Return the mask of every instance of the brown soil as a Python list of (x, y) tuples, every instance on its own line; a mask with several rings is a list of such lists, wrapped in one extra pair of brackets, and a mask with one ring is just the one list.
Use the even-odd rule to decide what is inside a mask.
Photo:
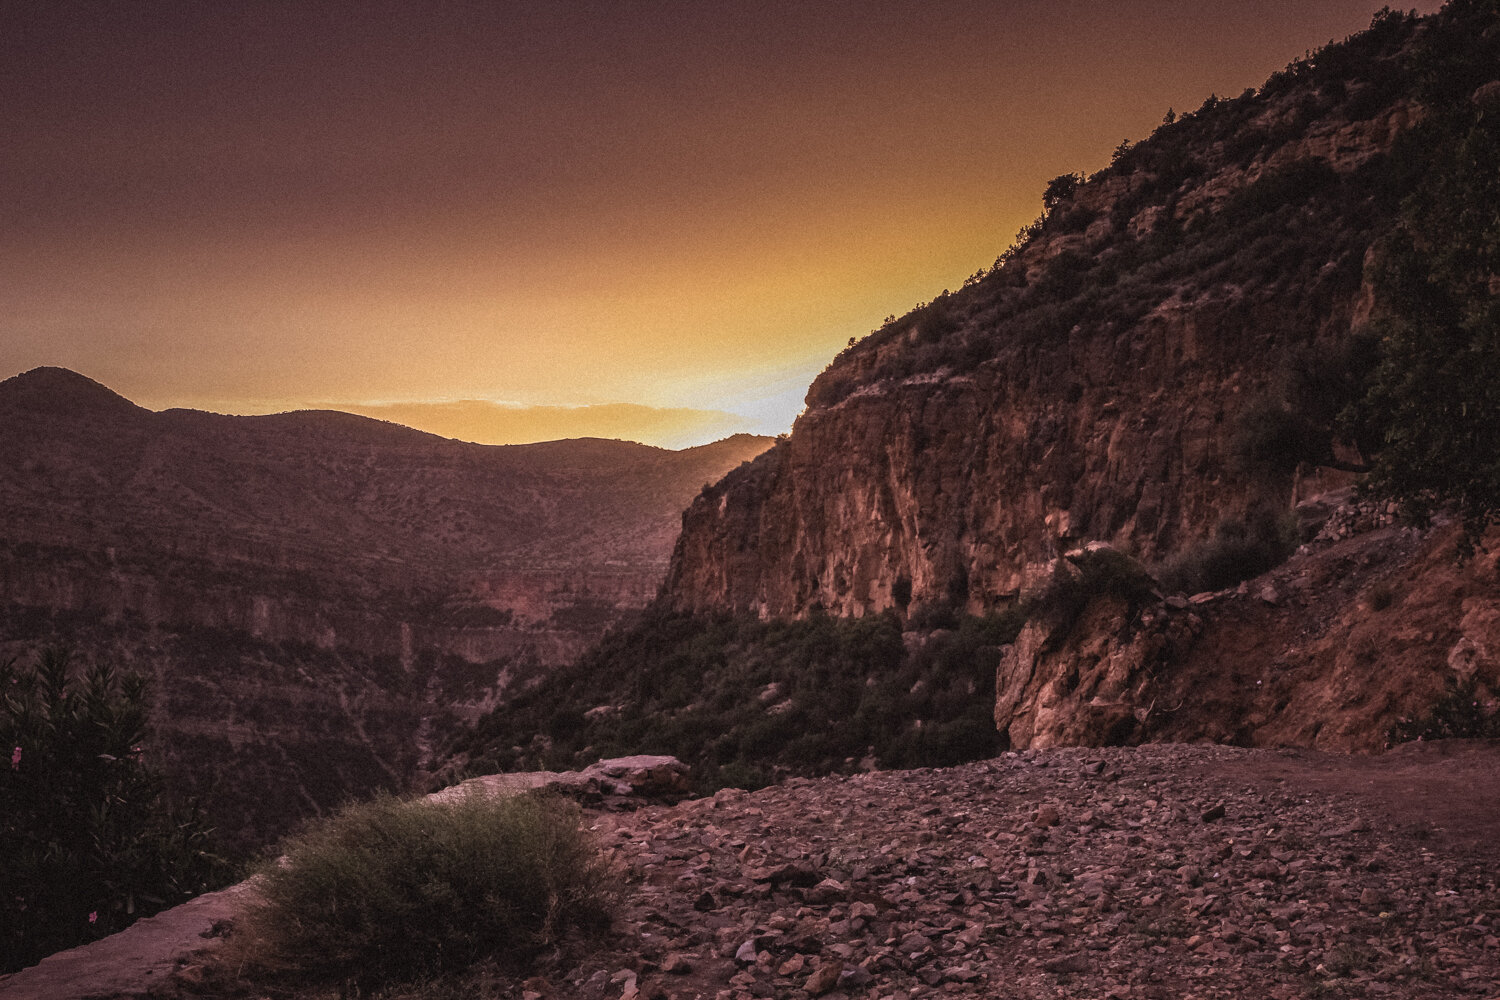
[(1244, 779), (1328, 797), (1349, 796), (1361, 803), (1359, 807), (1435, 850), (1497, 861), (1500, 851), (1500, 741), (1448, 740), (1402, 744), (1380, 755), (1342, 755), (1290, 749), (1256, 757), (1254, 761), (1215, 765), (1211, 770), (1222, 780)]

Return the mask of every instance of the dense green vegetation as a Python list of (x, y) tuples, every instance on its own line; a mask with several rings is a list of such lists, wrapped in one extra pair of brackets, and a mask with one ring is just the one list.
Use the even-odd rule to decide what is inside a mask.
[(1164, 592), (1196, 593), (1227, 588), (1272, 569), (1290, 557), (1299, 542), (1295, 520), (1266, 509), (1259, 509), (1243, 520), (1226, 520), (1218, 524), (1213, 534), (1176, 552), (1155, 569), (1155, 575)]
[(1381, 244), (1375, 283), (1380, 306), (1381, 359), (1367, 398), (1350, 413), (1377, 441), (1371, 490), (1398, 498), (1421, 521), (1444, 505), (1457, 508), (1472, 543), (1500, 516), (1500, 86), (1493, 85), (1500, 62), (1500, 31), (1494, 2), (1451, 3), (1417, 49), (1418, 93), (1429, 113), (1408, 135), (1406, 145), (1421, 167), (1415, 187), (1403, 202), (1400, 223)]
[(0, 973), (23, 968), (56, 951), (105, 936), (135, 921), (228, 881), (229, 869), (212, 851), (209, 832), (195, 808), (173, 808), (166, 800), (160, 776), (146, 759), (146, 685), (137, 677), (119, 677), (106, 662), (96, 663), (80, 677), (72, 675), (67, 652), (49, 648), (30, 666), (0, 663), (0, 744), (9, 760), (0, 766), (0, 857)]
[(991, 719), (999, 646), (1014, 639), (1023, 614), (965, 619), (921, 637), (904, 633), (895, 614), (847, 620), (820, 616), (801, 621), (764, 622), (744, 617), (697, 617), (654, 612), (632, 627), (614, 631), (572, 668), (557, 671), (480, 721), (455, 749), (469, 754), (473, 772), (574, 767), (605, 757), (641, 753), (670, 753), (693, 765), (699, 786), (706, 791), (725, 785), (759, 786), (781, 773), (814, 774), (853, 769), (867, 755), (885, 767), (942, 766), (991, 755), (1004, 747)]
[(497, 799), (476, 793), (441, 804), (384, 797), (348, 808), (285, 842), (283, 859), (265, 865), (259, 874), (261, 903), (251, 910), (239, 946), (249, 964), (273, 980), (338, 985), (345, 995), (367, 995), (372, 990), (459, 973), (482, 960), (521, 964), (573, 927), (605, 927), (615, 888), (606, 863), (581, 825), (579, 810), (570, 803), (528, 795)]

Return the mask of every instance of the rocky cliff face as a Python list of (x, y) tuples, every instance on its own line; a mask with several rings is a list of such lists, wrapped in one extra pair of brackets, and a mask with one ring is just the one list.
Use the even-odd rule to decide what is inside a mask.
[(1152, 564), (1199, 543), (1221, 526), (1283, 511), (1307, 495), (1348, 482), (1339, 469), (1360, 455), (1332, 432), (1351, 378), (1374, 358), (1366, 330), (1373, 302), (1366, 271), (1372, 246), (1391, 227), (1417, 158), (1404, 137), (1426, 112), (1410, 95), (1433, 23), (1390, 14), (1365, 33), (1280, 72), (1260, 89), (1171, 120), (1092, 178), (1061, 177), (1048, 190), (1045, 213), (991, 269), (883, 327), (837, 357), (814, 383), (790, 440), (705, 491), (689, 509), (661, 599), (671, 608), (798, 616), (818, 608), (846, 616), (943, 604), (976, 612), (1008, 604), (1039, 583), (1059, 553), (1084, 540), (1106, 540)]
[[(1091, 178), (1065, 174), (1048, 185), (1044, 213), (995, 264), (842, 352), (813, 384), (791, 438), (704, 491), (689, 509), (660, 600), (672, 610), (786, 616), (899, 612), (911, 627), (953, 610), (977, 613), (1013, 606), (1042, 592), (1066, 551), (1103, 542), (1157, 569), (1199, 561), (1225, 537), (1281, 537), (1274, 563), (1295, 547), (1294, 506), (1348, 486), (1372, 443), (1339, 417), (1378, 358), (1376, 269), (1382, 238), (1400, 224), (1401, 199), (1424, 183), (1425, 128), (1492, 114), (1500, 29), (1493, 6), (1456, 2), (1429, 19), (1382, 12), (1369, 31), (1294, 63), (1257, 90), (1174, 117)], [(1195, 604), (1096, 602), (1066, 628), (1034, 620), (1006, 652), (997, 680), (996, 723), (1015, 746), (1201, 739), (1372, 749), (1399, 718), (1432, 707), (1462, 659), (1490, 710), (1500, 681), (1484, 663), (1496, 641), (1481, 581), (1493, 568), (1477, 563), (1452, 580), (1437, 552), (1453, 553), (1452, 533), (1360, 550), (1408, 575), (1402, 586), (1431, 599), (1393, 618), (1358, 595), (1369, 581), (1333, 554), (1304, 552), (1284, 577), (1262, 578), (1254, 586), (1298, 588), (1290, 605), (1254, 596)]]
[[(1402, 527), (1385, 513), (1313, 541), (1278, 568), (1232, 589), (1132, 603), (1115, 596), (1099, 596), (1074, 621), (1033, 620), (1003, 652), (996, 676), (996, 725), (1015, 747), (1211, 741), (1248, 746), (1308, 746), (1337, 751), (1378, 751), (1404, 727), (1415, 736), (1434, 707), (1495, 717), (1500, 705), (1500, 611), (1495, 550), (1461, 562), (1455, 550), (1462, 532), (1452, 523), (1427, 532)], [(1354, 503), (1335, 512), (1353, 522)]]
[(346, 414), (314, 412), (242, 419), (190, 411), (148, 412), (82, 376), (59, 369), (41, 369), (0, 385), (0, 653), (26, 655), (39, 644), (60, 641), (153, 677), (159, 747), (184, 791), (208, 797), (220, 826), (256, 841), (282, 829), (290, 819), (376, 787), (403, 786), (419, 772), (436, 732), (491, 707), (509, 676), (569, 661), (624, 615), (645, 605), (659, 584), (683, 506), (699, 487), (770, 443), (746, 436), (679, 453), (615, 441), (569, 441), (509, 448), (469, 445)]

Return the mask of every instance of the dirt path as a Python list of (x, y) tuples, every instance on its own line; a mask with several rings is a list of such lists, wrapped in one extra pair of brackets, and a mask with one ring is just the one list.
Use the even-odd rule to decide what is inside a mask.
[(1219, 781), (1241, 779), (1334, 798), (1351, 797), (1383, 826), (1437, 851), (1493, 861), (1500, 857), (1500, 741), (1450, 740), (1427, 743), (1408, 743), (1380, 755), (1343, 755), (1288, 749), (1242, 761), (1225, 762), (1212, 766)]
[[(887, 1000), (947, 997), (1101, 1000), (1500, 999), (1500, 859), (1491, 831), (1500, 829), (1500, 744), (1467, 742), (1409, 746), (1378, 757), (1185, 745), (1028, 751), (959, 767), (792, 781), (754, 793), (730, 790), (707, 799), (592, 816), (597, 834), (625, 871), (630, 893), (605, 942), (573, 943), (551, 956), (524, 983), (483, 972), (452, 996), (514, 1000), (744, 1000), (819, 996)], [(194, 996), (319, 999), (335, 994), (247, 980), (203, 986), (200, 959), (179, 955), (183, 973), (130, 978), (113, 969), (107, 990), (20, 992), (0, 981), (0, 997)]]
[(530, 989), (540, 997), (619, 998), (632, 981), (644, 996), (721, 1000), (828, 995), (876, 999), (950, 996), (1135, 1000), (1266, 997), (1500, 998), (1500, 862), (1491, 833), (1500, 821), (1500, 745), (1448, 744), (1407, 748), (1379, 757), (1199, 746), (1031, 751), (954, 769), (883, 773), (786, 785), (607, 819), (605, 837), (639, 879), (639, 892), (611, 952), (560, 962)]

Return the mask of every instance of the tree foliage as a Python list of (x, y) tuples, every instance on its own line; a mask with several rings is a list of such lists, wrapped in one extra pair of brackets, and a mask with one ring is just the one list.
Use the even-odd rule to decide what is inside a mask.
[(994, 676), (1000, 646), (1013, 640), (1025, 616), (1021, 612), (977, 618), (913, 606), (912, 618), (925, 615), (936, 632), (909, 644), (894, 613), (846, 620), (819, 614), (802, 621), (761, 621), (750, 617), (686, 615), (652, 611), (632, 626), (614, 631), (573, 666), (556, 670), (481, 720), (453, 748), (468, 755), (476, 771), (576, 768), (603, 757), (637, 753), (670, 753), (691, 764), (702, 792), (729, 785), (759, 787), (779, 772), (811, 775), (845, 771), (868, 754), (885, 767), (947, 766), (992, 755), (1005, 747), (993, 724)]
[(210, 850), (207, 831), (195, 811), (178, 814), (165, 805), (161, 780), (145, 759), (146, 723), (145, 683), (138, 677), (119, 677), (107, 663), (96, 663), (80, 677), (71, 676), (68, 652), (49, 648), (28, 669), (0, 663), (0, 742), (9, 763), (0, 763), (0, 835), (4, 844), (0, 881), (0, 973), (25, 967), (53, 952), (113, 933), (134, 921), (222, 883), (227, 868)]
[(1045, 210), (1050, 213), (1060, 204), (1073, 198), (1083, 181), (1083, 177), (1077, 173), (1066, 173), (1053, 178), (1048, 184), (1043, 195), (1043, 202)]
[(1401, 224), (1383, 244), (1375, 282), (1383, 314), (1377, 327), (1383, 356), (1360, 416), (1380, 432), (1380, 449), (1374, 463), (1373, 489), (1398, 499), (1421, 521), (1439, 507), (1452, 506), (1462, 518), (1471, 543), (1500, 517), (1500, 279), (1500, 101), (1473, 101), (1467, 94), (1423, 124), (1421, 138), (1431, 154), (1421, 184), (1404, 202)]

